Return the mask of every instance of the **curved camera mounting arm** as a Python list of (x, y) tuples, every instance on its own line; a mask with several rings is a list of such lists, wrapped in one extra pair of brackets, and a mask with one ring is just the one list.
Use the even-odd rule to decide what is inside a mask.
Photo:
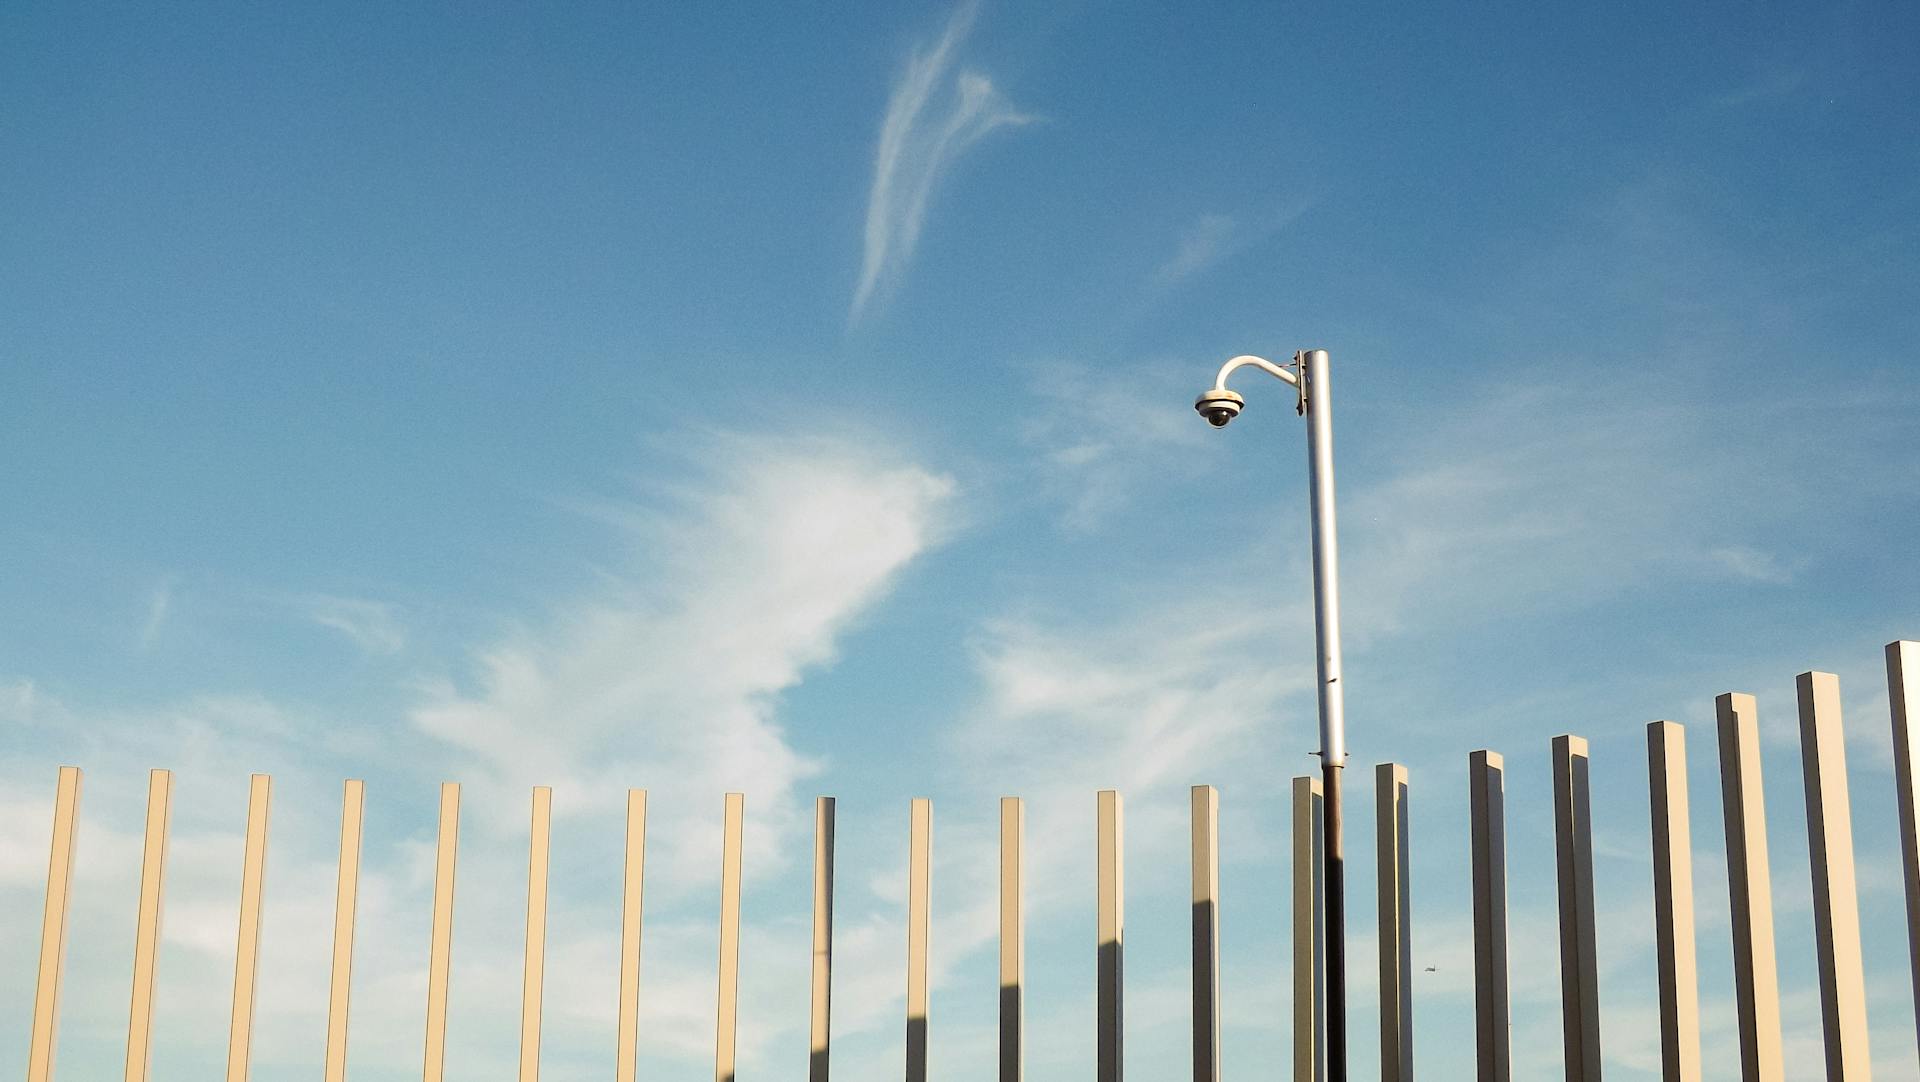
[(1194, 406), (1214, 427), (1223, 427), (1240, 412), (1245, 400), (1227, 389), (1227, 379), (1236, 369), (1249, 366), (1256, 367), (1294, 387), (1297, 395), (1297, 412), (1305, 416), (1307, 403), (1307, 392), (1302, 355), (1297, 352), (1290, 364), (1282, 366), (1255, 355), (1239, 355), (1228, 360), (1219, 371), (1212, 389), (1202, 394)]
[(1297, 354), (1290, 366), (1277, 365), (1263, 358), (1252, 355), (1239, 355), (1228, 360), (1219, 371), (1214, 384), (1215, 389), (1225, 389), (1229, 375), (1238, 368), (1249, 366), (1255, 366), (1291, 385), (1299, 386), (1299, 378), (1296, 371), (1289, 371), (1290, 367), (1297, 368), (1299, 361)]

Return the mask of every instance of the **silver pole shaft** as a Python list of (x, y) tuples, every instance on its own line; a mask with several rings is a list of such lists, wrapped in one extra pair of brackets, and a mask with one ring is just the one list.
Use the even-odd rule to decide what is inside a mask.
[(1325, 975), (1326, 1065), (1328, 1082), (1347, 1082), (1346, 982), (1342, 778), (1345, 759), (1343, 694), (1339, 637), (1337, 574), (1337, 542), (1332, 458), (1330, 370), (1326, 350), (1313, 350), (1302, 353), (1301, 377), (1306, 396), (1310, 484), (1324, 807)]
[(1326, 350), (1304, 351), (1302, 373), (1306, 384), (1312, 530), (1312, 546), (1318, 671), (1321, 754), (1324, 766), (1343, 767), (1346, 758), (1339, 618), (1338, 571), (1329, 362)]

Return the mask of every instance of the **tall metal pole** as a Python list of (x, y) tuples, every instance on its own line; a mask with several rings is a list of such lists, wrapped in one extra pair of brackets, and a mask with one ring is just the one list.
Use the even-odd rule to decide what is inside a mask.
[(1341, 781), (1346, 756), (1344, 736), (1344, 706), (1339, 625), (1338, 558), (1333, 469), (1330, 362), (1326, 350), (1308, 350), (1299, 354), (1302, 402), (1308, 424), (1308, 439), (1320, 729), (1324, 800), (1326, 1019), (1327, 1066), (1329, 1082), (1346, 1082), (1345, 940)]
[(1323, 844), (1326, 1077), (1333, 1082), (1346, 1082), (1345, 942), (1341, 777), (1346, 758), (1339, 622), (1337, 537), (1333, 472), (1331, 377), (1329, 359), (1325, 350), (1297, 351), (1292, 366), (1281, 366), (1254, 355), (1232, 357), (1220, 369), (1212, 387), (1196, 399), (1195, 408), (1213, 427), (1224, 427), (1243, 409), (1244, 398), (1226, 388), (1229, 376), (1240, 367), (1253, 366), (1297, 388), (1300, 412), (1307, 420), (1320, 731), (1323, 780)]

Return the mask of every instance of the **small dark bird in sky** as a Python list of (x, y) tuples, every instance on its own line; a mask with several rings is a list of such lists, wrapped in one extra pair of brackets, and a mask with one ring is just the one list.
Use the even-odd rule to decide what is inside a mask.
[(1425, 972), (1432, 973), (1437, 971), (1437, 967), (1431, 966), (1425, 967)]

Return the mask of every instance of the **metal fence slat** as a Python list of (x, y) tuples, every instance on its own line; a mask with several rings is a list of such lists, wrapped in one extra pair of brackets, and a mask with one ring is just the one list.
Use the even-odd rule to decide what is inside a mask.
[(423, 1059), (423, 1082), (442, 1082), (444, 1076), (455, 890), (461, 786), (456, 782), (444, 782), (440, 788), (433, 909), (431, 924), (424, 1054)]
[(27, 1082), (53, 1082), (56, 1047), (59, 995), (63, 971), (82, 773), (78, 767), (59, 767), (54, 812), (30, 1041)]
[(1815, 912), (1816, 951), (1821, 997), (1828, 1079), (1865, 1082), (1871, 1073), (1850, 809), (1838, 680), (1832, 673), (1806, 672), (1797, 678), (1803, 770)]
[(164, 876), (172, 787), (171, 771), (156, 769), (150, 772), (135, 940), (135, 949), (125, 1071), (126, 1082), (146, 1082), (149, 1074), (152, 1038), (152, 1018), (161, 922)]
[(1692, 877), (1692, 854), (1683, 726), (1669, 721), (1655, 721), (1647, 726), (1650, 805), (1651, 809), (1655, 927), (1663, 1075), (1664, 1082), (1699, 1082), (1701, 1075), (1697, 964)]
[(247, 819), (243, 855), (242, 887), (238, 923), (227, 1067), (227, 1082), (245, 1082), (249, 1073), (251, 1037), (256, 992), (257, 968), (268, 832), (271, 780), (266, 774), (253, 774), (250, 779)]

